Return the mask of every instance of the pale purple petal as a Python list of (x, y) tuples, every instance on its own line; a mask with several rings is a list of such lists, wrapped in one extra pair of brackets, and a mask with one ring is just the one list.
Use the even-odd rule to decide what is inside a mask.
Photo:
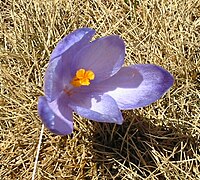
[(44, 91), (48, 101), (52, 101), (56, 99), (57, 97), (62, 91), (66, 85), (68, 85), (72, 78), (71, 76), (70, 67), (71, 62), (78, 51), (82, 48), (89, 42), (93, 35), (94, 35), (95, 31), (89, 28), (83, 28), (75, 31), (70, 34), (61, 40), (56, 47), (53, 52), (50, 59), (54, 61), (50, 61), (45, 74), (44, 87)]
[(72, 110), (68, 107), (66, 102), (63, 100), (66, 98), (61, 97), (57, 100), (53, 101), (54, 102), (49, 103), (45, 97), (46, 96), (41, 96), (40, 98), (39, 96), (38, 107), (38, 113), (44, 124), (50, 131), (58, 135), (66, 135), (72, 133), (73, 129), (73, 123)]
[(69, 105), (76, 113), (86, 118), (96, 121), (100, 122), (104, 122), (113, 123), (122, 124), (123, 120), (123, 118), (121, 113), (114, 99), (111, 97), (107, 95), (87, 94), (78, 94), (71, 98), (72, 102)]
[(102, 38), (98, 39), (94, 41), (82, 48), (74, 59), (71, 66), (72, 76), (74, 76), (77, 70), (83, 68), (87, 70), (92, 70), (95, 74), (95, 78), (93, 81), (93, 83), (99, 82), (108, 78), (116, 73), (121, 67), (124, 62), (125, 50), (125, 46), (123, 41), (119, 36), (111, 35), (113, 36), (109, 36)]
[(68, 50), (73, 46), (77, 44), (78, 42), (79, 46), (83, 46), (89, 42), (95, 33), (95, 30), (88, 28), (81, 28), (74, 31), (68, 35), (63, 38), (63, 39), (59, 41), (57, 45), (53, 51), (51, 55), (50, 60), (52, 60), (57, 57), (61, 55)]
[(172, 76), (169, 72), (158, 66), (147, 64), (142, 65), (135, 65), (128, 67), (124, 67), (116, 74), (111, 78), (107, 80), (102, 82), (94, 88), (97, 91), (103, 92), (113, 97), (117, 103), (119, 108), (123, 110), (128, 109), (133, 109), (146, 106), (156, 101), (172, 86), (174, 81)]
[[(56, 99), (62, 91), (64, 88), (65, 84), (63, 80), (64, 73), (64, 69), (61, 62), (62, 61), (61, 56), (58, 57), (53, 60), (55, 61), (51, 61), (48, 66), (45, 74), (44, 83), (44, 90), (47, 100), (50, 102)], [(69, 82), (71, 78), (70, 72), (69, 74), (65, 76), (65, 81), (67, 85), (67, 81)], [(66, 70), (68, 69), (67, 67)], [(69, 70), (67, 71), (69, 72)]]

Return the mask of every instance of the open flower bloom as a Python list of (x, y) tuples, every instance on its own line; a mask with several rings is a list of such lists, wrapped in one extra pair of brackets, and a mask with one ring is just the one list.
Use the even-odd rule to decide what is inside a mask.
[(45, 96), (39, 97), (38, 108), (39, 115), (46, 127), (52, 132), (59, 135), (64, 135), (72, 133), (73, 129), (73, 118), (72, 113), (73, 111), (82, 116), (89, 119), (100, 122), (107, 122), (111, 123), (122, 124), (123, 118), (120, 110), (133, 109), (146, 106), (156, 101), (173, 85), (173, 77), (169, 72), (158, 66), (149, 64), (139, 64), (126, 67), (122, 67), (125, 55), (125, 45), (123, 41), (119, 36), (113, 35), (100, 38), (91, 42), (90, 41), (95, 32), (93, 29), (87, 28), (82, 28), (73, 32), (61, 40), (52, 52), (49, 64), (45, 74), (44, 87)]

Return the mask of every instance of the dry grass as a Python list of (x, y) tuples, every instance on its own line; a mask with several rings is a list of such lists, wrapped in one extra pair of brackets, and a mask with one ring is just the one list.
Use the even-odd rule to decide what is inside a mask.
[(48, 63), (49, 56), (58, 41), (65, 35), (79, 27), (93, 27), (97, 32), (95, 38), (112, 34), (118, 34), (125, 40), (127, 48), (126, 55), (126, 64), (145, 63), (153, 63), (162, 66), (170, 71), (175, 77), (175, 84), (163, 98), (148, 107), (137, 110), (123, 112), (125, 121), (122, 126), (92, 122), (75, 115), (75, 129), (72, 135), (62, 137), (54, 135), (45, 129), (37, 168), (36, 179), (94, 179), (121, 179), (176, 180), (195, 180), (200, 179), (200, 150), (199, 89), (200, 27), (200, 0), (139, 0), (135, 1), (129, 0), (85, 0), (81, 1), (77, 0), (64, 1), (54, 0), (0, 0), (1, 13), (0, 20), (0, 88), (0, 173), (0, 180), (31, 179), (41, 127), (41, 122), (37, 114), (37, 97), (43, 94), (42, 90), (44, 73)]

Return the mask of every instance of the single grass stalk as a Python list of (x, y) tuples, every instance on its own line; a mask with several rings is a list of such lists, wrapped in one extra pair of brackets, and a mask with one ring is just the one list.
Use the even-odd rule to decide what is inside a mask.
[(32, 180), (34, 180), (36, 172), (37, 166), (39, 155), (40, 150), (41, 146), (43, 133), (44, 129), (44, 124), (42, 124), (42, 128), (41, 129), (39, 141), (36, 155), (34, 166), (32, 177)]

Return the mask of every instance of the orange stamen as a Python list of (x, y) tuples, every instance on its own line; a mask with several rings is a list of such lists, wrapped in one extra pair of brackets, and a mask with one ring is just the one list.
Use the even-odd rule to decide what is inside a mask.
[(85, 69), (81, 69), (77, 70), (77, 71), (75, 76), (70, 83), (75, 87), (85, 86), (89, 86), (90, 84), (90, 80), (93, 80), (95, 77), (95, 75), (93, 71), (89, 70), (86, 71)]

